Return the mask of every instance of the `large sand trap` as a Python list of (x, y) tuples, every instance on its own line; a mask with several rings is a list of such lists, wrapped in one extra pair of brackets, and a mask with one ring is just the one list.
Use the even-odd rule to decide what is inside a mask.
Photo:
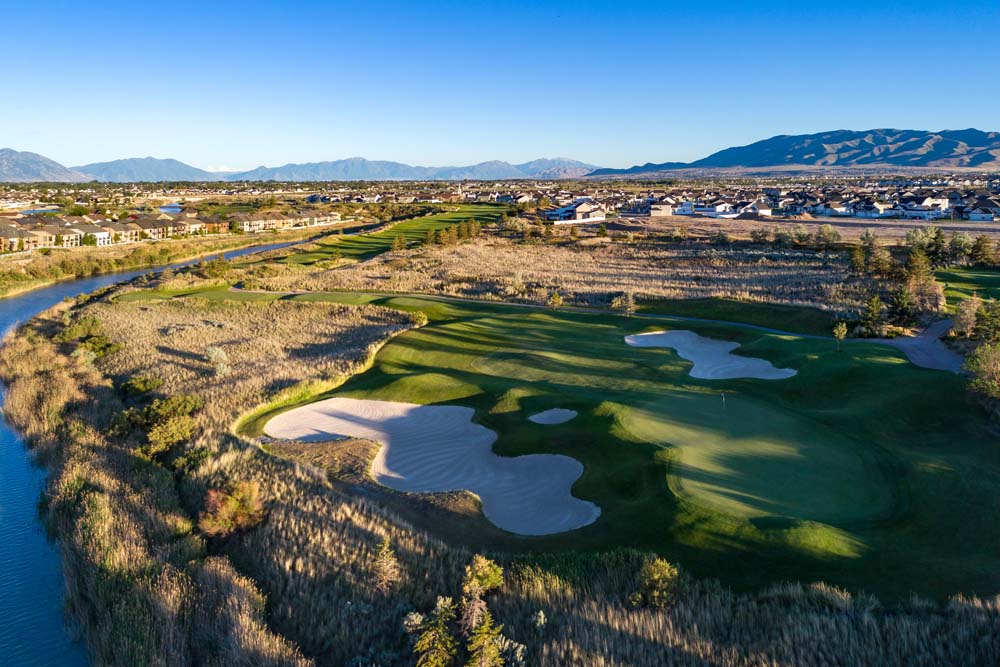
[(561, 424), (569, 421), (576, 417), (578, 413), (573, 410), (554, 408), (529, 416), (528, 420), (535, 423), (545, 425), (550, 425)]
[(720, 341), (700, 336), (690, 331), (682, 330), (673, 330), (626, 336), (625, 340), (628, 345), (639, 347), (665, 347), (674, 349), (678, 355), (694, 364), (689, 373), (692, 377), (703, 379), (722, 379), (751, 378), (772, 380), (789, 378), (797, 374), (797, 370), (776, 368), (767, 360), (730, 354), (735, 349), (740, 347), (739, 343), (728, 341)]
[(499, 528), (522, 535), (547, 535), (576, 529), (594, 522), (601, 513), (596, 504), (573, 497), (570, 488), (583, 472), (583, 465), (574, 459), (563, 455), (537, 454), (507, 458), (493, 454), (492, 445), (497, 437), (495, 432), (472, 422), (474, 409), (457, 406), (424, 406), (406, 403), (342, 398), (331, 398), (280, 414), (267, 423), (265, 430), (270, 437), (303, 441), (321, 441), (346, 436), (375, 440), (383, 444), (371, 467), (371, 474), (378, 482), (397, 490), (409, 492), (438, 492), (467, 490), (479, 496), (485, 516)]

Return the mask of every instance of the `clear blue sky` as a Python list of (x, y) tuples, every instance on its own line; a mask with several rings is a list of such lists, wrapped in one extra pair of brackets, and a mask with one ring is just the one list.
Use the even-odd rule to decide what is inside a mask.
[(564, 156), (608, 166), (698, 158), (724, 147), (749, 143), (775, 134), (880, 127), (1000, 130), (1000, 2), (908, 2), (661, 2), (637, 1), (423, 2), (184, 2), (73, 2), (35, 1), (5, 3), (0, 86), (0, 146), (39, 152), (68, 165), (136, 156), (174, 157), (203, 168), (239, 168), (360, 156), (429, 166)]

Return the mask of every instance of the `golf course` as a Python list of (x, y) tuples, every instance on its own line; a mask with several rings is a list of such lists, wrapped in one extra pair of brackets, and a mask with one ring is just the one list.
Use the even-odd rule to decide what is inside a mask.
[[(427, 325), (395, 337), (379, 351), (370, 369), (326, 394), (302, 394), (255, 412), (240, 424), (245, 433), (263, 433), (269, 420), (304, 405), (330, 398), (472, 408), (472, 422), (497, 434), (492, 450), (502, 458), (551, 453), (579, 461), (584, 471), (572, 487), (572, 497), (599, 507), (599, 518), (576, 529), (526, 537), (502, 530), (482, 517), (454, 516), (454, 522), (433, 520), (420, 527), (474, 547), (517, 552), (635, 548), (655, 550), (698, 575), (718, 577), (737, 587), (756, 587), (779, 580), (823, 580), (890, 599), (913, 592), (939, 597), (955, 591), (991, 591), (1000, 586), (1000, 530), (993, 520), (1000, 495), (1000, 451), (987, 431), (984, 413), (964, 389), (964, 379), (955, 374), (918, 368), (890, 346), (857, 342), (838, 350), (832, 339), (773, 333), (745, 327), (661, 316), (651, 319), (419, 297), (353, 293), (275, 294), (214, 289), (191, 293), (133, 292), (122, 299), (179, 298), (320, 301), (380, 305), (427, 315)], [(668, 346), (635, 347), (625, 337), (676, 330), (722, 344), (726, 356), (756, 359), (748, 368), (766, 364), (768, 376), (703, 379), (691, 375), (693, 365)], [(535, 422), (530, 417), (551, 410), (574, 411), (572, 419)]]
[(466, 221), (475, 219), (484, 224), (498, 221), (503, 214), (508, 211), (507, 207), (488, 204), (463, 204), (456, 207), (451, 211), (409, 219), (396, 223), (384, 230), (367, 234), (336, 236), (328, 236), (308, 250), (301, 250), (288, 256), (284, 261), (293, 264), (311, 265), (322, 261), (340, 257), (357, 260), (363, 260), (390, 250), (398, 237), (402, 236), (408, 245), (419, 243), (426, 239), (428, 232), (435, 232), (448, 229)]

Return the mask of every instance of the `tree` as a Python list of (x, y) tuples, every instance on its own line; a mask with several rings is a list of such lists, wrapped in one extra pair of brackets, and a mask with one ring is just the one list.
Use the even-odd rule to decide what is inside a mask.
[(658, 558), (653, 558), (646, 561), (641, 568), (638, 579), (638, 590), (630, 598), (633, 604), (659, 608), (664, 608), (673, 602), (679, 589), (680, 575), (678, 568), (664, 559)]
[(463, 580), (462, 615), (459, 624), (463, 634), (467, 636), (477, 627), (488, 612), (487, 606), (483, 598), (485, 594), (503, 585), (503, 570), (499, 565), (484, 556), (477, 554), (466, 568)]
[(866, 302), (861, 321), (866, 331), (869, 336), (878, 336), (882, 334), (884, 322), (884, 307), (881, 299), (878, 295), (874, 295)]
[(433, 229), (428, 229), (426, 233), (425, 238), (424, 244), (428, 246), (433, 245), (436, 241), (435, 233)]
[(841, 238), (840, 232), (827, 223), (818, 229), (815, 235), (815, 243), (822, 249), (827, 249), (840, 242)]
[(837, 350), (840, 351), (842, 341), (846, 338), (847, 332), (847, 326), (845, 322), (839, 321), (833, 326), (833, 335), (837, 342)]
[(931, 226), (927, 229), (928, 233), (926, 248), (926, 254), (928, 258), (933, 266), (944, 266), (948, 260), (948, 249), (944, 234), (940, 228), (936, 226)]
[(893, 259), (888, 249), (880, 245), (875, 245), (867, 257), (867, 269), (869, 273), (873, 275), (884, 276), (891, 272), (893, 265)]
[(457, 643), (450, 630), (450, 624), (455, 618), (455, 607), (451, 597), (439, 597), (434, 612), (425, 622), (420, 635), (414, 647), (414, 651), (418, 656), (417, 667), (449, 667), (453, 664), (457, 651)]
[(907, 275), (906, 288), (912, 299), (917, 312), (938, 312), (945, 306), (945, 298), (943, 288), (935, 279), (929, 257), (921, 250), (917, 248), (912, 250), (908, 259), (906, 269)]
[(970, 388), (992, 399), (1000, 399), (1000, 343), (985, 343), (974, 350), (967, 357), (964, 368), (973, 375), (973, 379), (970, 383)]
[(970, 250), (969, 257), (971, 263), (977, 266), (993, 266), (996, 262), (996, 256), (993, 242), (991, 241), (989, 237), (984, 234), (976, 237)]
[(977, 315), (976, 323), (974, 331), (976, 337), (988, 343), (993, 343), (1000, 342), (1000, 302), (990, 300), (981, 307)]
[(564, 302), (563, 298), (557, 290), (552, 292), (547, 301), (547, 303), (551, 308), (556, 309), (561, 308)]
[(861, 275), (865, 273), (866, 269), (866, 259), (864, 251), (860, 245), (856, 245), (852, 247), (850, 255), (850, 272), (856, 275)]
[(953, 232), (949, 240), (948, 247), (948, 253), (949, 259), (952, 264), (965, 264), (969, 259), (973, 243), (971, 236), (965, 232)]
[(485, 611), (480, 622), (473, 631), (467, 644), (467, 650), (469, 654), (469, 659), (466, 663), (467, 667), (502, 667), (504, 662), (500, 646), (500, 641), (502, 626), (496, 625), (489, 611)]
[(392, 250), (398, 252), (406, 249), (407, 245), (406, 237), (402, 234), (397, 234), (393, 241)]
[(765, 227), (762, 227), (751, 230), (750, 234), (751, 240), (755, 243), (768, 243), (770, 239), (771, 234), (769, 229)]
[(979, 312), (982, 307), (982, 301), (977, 294), (974, 294), (967, 299), (962, 300), (957, 306), (955, 315), (953, 319), (953, 330), (958, 334), (963, 335), (967, 338), (971, 336), (975, 331), (978, 316)]
[(608, 237), (608, 231), (606, 226), (603, 222), (598, 226), (597, 235), (599, 237)]
[(382, 592), (386, 592), (395, 586), (399, 582), (401, 569), (399, 562), (390, 544), (388, 536), (385, 536), (382, 541), (377, 554), (375, 563), (376, 589)]

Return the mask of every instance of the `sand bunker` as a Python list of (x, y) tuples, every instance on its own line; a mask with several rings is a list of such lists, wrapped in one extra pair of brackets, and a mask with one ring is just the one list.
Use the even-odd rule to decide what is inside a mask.
[(497, 456), (491, 449), (497, 437), (495, 432), (472, 422), (474, 409), (457, 406), (424, 406), (406, 403), (342, 398), (332, 398), (282, 413), (268, 422), (264, 430), (271, 437), (304, 441), (322, 441), (347, 436), (374, 440), (383, 444), (371, 467), (371, 474), (377, 481), (396, 490), (410, 492), (438, 492), (468, 490), (481, 498), (484, 515), (497, 526), (507, 531), (523, 535), (547, 535), (580, 528), (594, 522), (601, 513), (595, 504), (572, 497), (571, 486), (583, 473), (583, 464), (567, 456), (544, 454), (525, 455), (511, 458)]
[(528, 420), (535, 423), (545, 425), (552, 425), (565, 423), (576, 417), (578, 413), (575, 411), (566, 409), (554, 408), (529, 416)]
[(692, 377), (703, 379), (723, 379), (750, 378), (771, 380), (788, 378), (796, 375), (797, 370), (776, 368), (767, 360), (730, 354), (735, 349), (740, 347), (739, 343), (728, 341), (720, 341), (706, 338), (687, 330), (673, 330), (626, 336), (625, 340), (628, 345), (639, 347), (664, 347), (674, 349), (678, 355), (694, 364), (689, 373)]

